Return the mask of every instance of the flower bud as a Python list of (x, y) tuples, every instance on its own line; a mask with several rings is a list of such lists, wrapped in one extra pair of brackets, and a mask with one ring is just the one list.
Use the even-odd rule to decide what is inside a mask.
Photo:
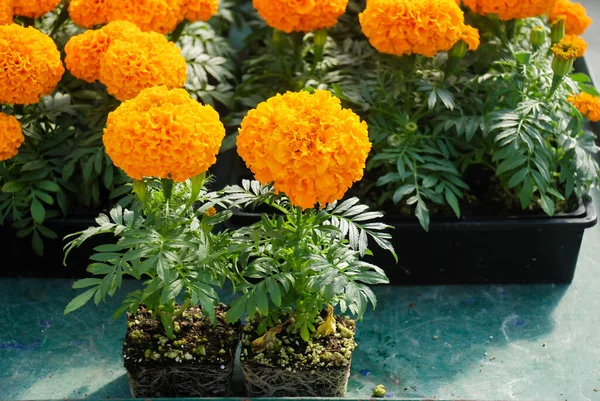
[(540, 47), (541, 46), (545, 43), (546, 39), (546, 33), (543, 27), (539, 26), (535, 26), (537, 27), (532, 28), (530, 35), (530, 41), (532, 45), (536, 48)]
[(551, 30), (551, 43), (554, 44), (560, 42), (565, 36), (565, 25), (566, 17), (564, 16), (560, 16), (552, 23)]
[(554, 75), (561, 78), (565, 76), (570, 73), (573, 67), (574, 59), (566, 59), (559, 57), (555, 55), (552, 64), (552, 68)]
[(449, 57), (454, 58), (460, 59), (464, 58), (468, 50), (468, 45), (465, 41), (461, 40), (459, 40), (452, 48), (449, 52)]

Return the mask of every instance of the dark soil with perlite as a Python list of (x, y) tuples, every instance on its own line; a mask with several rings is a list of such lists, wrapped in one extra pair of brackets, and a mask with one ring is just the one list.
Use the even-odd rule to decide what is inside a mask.
[[(292, 329), (293, 323), (287, 317), (280, 319), (279, 325), (260, 336), (257, 331), (259, 321), (248, 322), (244, 328), (244, 337), (242, 341), (242, 367), (246, 388), (249, 396), (256, 397), (264, 396), (273, 397), (338, 397), (345, 396), (349, 377), (352, 353), (356, 346), (354, 338), (355, 322), (346, 317), (335, 316), (335, 331), (329, 335), (318, 337), (314, 335), (307, 341), (302, 340), (299, 334)], [(326, 312), (316, 323), (321, 324), (326, 317)]]
[(129, 375), (133, 397), (205, 397), (229, 395), (235, 354), (240, 335), (240, 326), (227, 324), (224, 317), (228, 307), (222, 304), (216, 306), (217, 325), (213, 326), (209, 318), (204, 315), (199, 307), (188, 308), (175, 318), (174, 327), (174, 338), (169, 339), (160, 321), (154, 318), (144, 306), (140, 307), (135, 315), (128, 315), (128, 327), (123, 348), (124, 363)]

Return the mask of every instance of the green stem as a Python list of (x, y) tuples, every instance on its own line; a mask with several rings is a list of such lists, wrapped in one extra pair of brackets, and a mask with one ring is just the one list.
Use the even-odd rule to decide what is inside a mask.
[(69, 13), (68, 10), (71, 0), (63, 0), (63, 7), (60, 13), (53, 26), (50, 36), (54, 37), (59, 30), (62, 25), (67, 21), (69, 17)]
[(184, 29), (188, 23), (188, 21), (184, 19), (183, 21), (179, 23), (175, 29), (171, 34), (171, 40), (174, 44), (175, 43), (179, 40), (182, 34)]

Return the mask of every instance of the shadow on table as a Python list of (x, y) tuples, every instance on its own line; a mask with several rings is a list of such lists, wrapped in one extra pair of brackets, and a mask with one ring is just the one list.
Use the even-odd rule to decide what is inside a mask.
[[(497, 385), (485, 370), (492, 364), (503, 364), (502, 370), (520, 366), (520, 360), (524, 359), (523, 347), (543, 347), (540, 337), (552, 332), (554, 328), (552, 313), (568, 289), (568, 285), (530, 285), (480, 286), (469, 286), (402, 287), (398, 286), (380, 287), (375, 289), (379, 303), (375, 311), (367, 311), (363, 322), (359, 322), (357, 329), (358, 347), (354, 353), (349, 388), (349, 396), (362, 398), (370, 396), (373, 386), (384, 383), (389, 391), (388, 396), (403, 397), (448, 397), (456, 390), (455, 396), (461, 398), (485, 397), (492, 395), (485, 388)], [(472, 374), (475, 369), (483, 371), (479, 380), (471, 378), (469, 382), (469, 390), (465, 395), (455, 383)], [(502, 353), (504, 360), (495, 360), (494, 352), (509, 346), (516, 348)], [(520, 378), (520, 373), (503, 370), (507, 374)]]

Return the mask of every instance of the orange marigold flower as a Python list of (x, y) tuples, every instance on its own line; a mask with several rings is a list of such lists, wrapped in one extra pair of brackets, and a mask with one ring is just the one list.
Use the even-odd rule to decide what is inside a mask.
[(107, 152), (114, 164), (124, 170), (127, 175), (134, 179), (140, 180), (145, 177), (171, 178), (175, 181), (180, 182), (207, 171), (210, 166), (216, 162), (216, 157), (225, 134), (225, 129), (219, 118), (218, 113), (209, 105), (203, 105), (192, 99), (184, 89), (170, 90), (163, 85), (143, 90), (136, 98), (124, 102), (113, 112), (109, 114), (103, 137), (103, 141)]
[(77, 25), (87, 28), (90, 28), (96, 25), (104, 24), (108, 21), (107, 18), (105, 8), (105, 0), (71, 0), (68, 9), (70, 17)]
[(182, 9), (185, 0), (138, 0), (134, 1), (120, 0), (105, 0), (105, 8), (108, 21), (125, 20), (132, 22), (136, 25), (143, 31), (153, 31), (165, 34), (174, 30), (178, 23), (183, 20)]
[(480, 36), (479, 31), (475, 28), (469, 25), (464, 25), (462, 30), (460, 39), (467, 43), (469, 50), (473, 51), (477, 50), (480, 44)]
[(17, 104), (33, 104), (38, 103), (41, 97), (52, 92), (62, 77), (64, 70), (59, 51), (51, 38), (32, 27), (26, 28), (16, 24), (0, 25), (0, 103)]
[(373, 46), (382, 53), (401, 55), (420, 54), (431, 57), (441, 51), (446, 51), (452, 48), (455, 43), (459, 41), (463, 33), (464, 15), (454, 0), (368, 0), (366, 9), (359, 16), (360, 23), (363, 31)]
[(567, 34), (580, 35), (591, 25), (592, 19), (586, 14), (586, 10), (580, 3), (574, 3), (569, 0), (556, 0), (556, 2), (549, 14), (550, 19), (553, 23), (559, 16), (566, 16), (565, 29)]
[(145, 88), (161, 85), (165, 85), (169, 88), (179, 88), (184, 86), (187, 76), (187, 66), (185, 58), (181, 55), (181, 51), (173, 42), (169, 42), (164, 36), (155, 32), (142, 32), (136, 35), (132, 35), (125, 40), (117, 40), (111, 44), (101, 60), (100, 67), (100, 81), (106, 85), (108, 92), (121, 101), (133, 98)]
[(583, 39), (574, 35), (565, 35), (565, 37), (559, 42), (553, 45), (551, 49), (555, 56), (564, 60), (570, 60), (578, 58), (583, 57), (586, 51), (588, 46), (587, 42)]
[(566, 99), (574, 106), (585, 116), (592, 122), (596, 122), (600, 121), (600, 98), (596, 96), (593, 96), (587, 93), (583, 92), (575, 96), (570, 96)]
[(329, 91), (318, 90), (311, 94), (304, 92), (290, 92), (270, 98), (249, 112), (242, 122), (237, 141), (238, 152), (258, 180), (263, 183), (273, 183), (276, 190), (285, 193), (294, 205), (304, 208), (311, 208), (318, 202), (323, 204), (341, 199), (352, 183), (362, 178), (365, 162), (371, 148), (368, 136), (367, 124), (349, 109), (342, 109), (339, 98), (333, 97)]
[(204, 214), (208, 217), (212, 217), (212, 216), (216, 215), (217, 211), (215, 207), (209, 207)]
[(23, 136), (21, 125), (17, 119), (13, 116), (2, 113), (0, 113), (0, 161), (8, 160), (18, 154), (18, 150), (24, 141), (24, 134)]
[(53, 10), (58, 6), (61, 0), (13, 0), (13, 9), (14, 15), (23, 16), (33, 18), (37, 18), (44, 15)]
[(184, 18), (191, 22), (199, 21), (207, 21), (218, 12), (219, 0), (185, 0), (182, 8), (182, 12), (184, 16)]
[(496, 14), (500, 20), (520, 19), (544, 15), (554, 4), (556, 0), (463, 0), (463, 3), (476, 13), (483, 14)]
[(253, 5), (267, 24), (273, 28), (289, 33), (293, 31), (298, 32), (308, 32), (320, 29), (332, 28), (337, 22), (338, 18), (345, 12), (349, 0), (330, 0), (326, 1), (314, 0), (253, 0)]
[(13, 20), (13, 9), (12, 0), (0, 0), (0, 25), (11, 24)]
[(97, 30), (88, 30), (82, 34), (71, 37), (65, 47), (66, 56), (65, 61), (66, 66), (73, 76), (84, 80), (91, 83), (100, 78), (100, 62), (112, 42), (116, 41), (135, 34), (141, 33), (140, 29), (132, 23), (125, 21), (114, 21)]

